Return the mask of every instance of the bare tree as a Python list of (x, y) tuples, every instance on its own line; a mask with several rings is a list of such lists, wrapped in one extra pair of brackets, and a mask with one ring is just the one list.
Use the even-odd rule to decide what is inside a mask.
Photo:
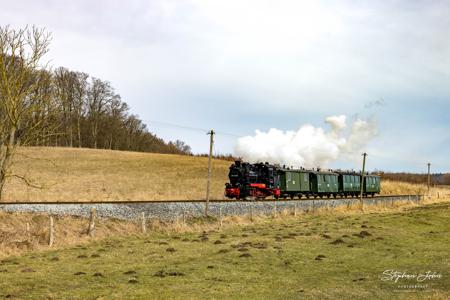
[(191, 154), (191, 147), (184, 142), (178, 139), (173, 143), (176, 148), (181, 152), (185, 154)]
[(62, 67), (60, 67), (54, 72), (54, 76), (56, 96), (59, 101), (60, 116), (61, 118), (60, 122), (63, 126), (64, 132), (65, 145), (73, 148), (73, 118), (75, 113), (76, 87), (78, 78), (76, 73)]
[(109, 122), (104, 122), (106, 123), (105, 130), (106, 128), (105, 136), (109, 137), (106, 143), (105, 148), (113, 149), (117, 149), (117, 141), (119, 137), (120, 133), (120, 129), (124, 126), (125, 120), (126, 115), (128, 110), (128, 105), (121, 101), (120, 95), (116, 94), (111, 100), (107, 108)]
[(83, 143), (82, 142), (81, 122), (84, 117), (86, 100), (88, 88), (88, 84), (87, 80), (89, 75), (85, 73), (76, 72), (76, 79), (74, 87), (75, 91), (74, 106), (74, 111), (76, 120), (76, 124), (78, 143), (78, 147), (81, 148)]
[(112, 88), (109, 82), (106, 82), (96, 78), (92, 78), (92, 82), (88, 94), (88, 116), (91, 126), (91, 136), (93, 144), (93, 148), (97, 149), (98, 143), (98, 136), (100, 124), (102, 117), (106, 112), (106, 108), (108, 104), (111, 100), (113, 93)]
[(53, 101), (51, 94), (51, 76), (41, 64), (42, 57), (47, 53), (51, 37), (44, 29), (39, 29), (35, 27), (16, 30), (7, 27), (0, 27), (0, 201), (2, 198), (5, 182), (8, 177), (17, 177), (30, 184), (27, 178), (19, 174), (12, 174), (11, 169), (18, 145), (24, 145), (40, 137), (45, 138), (46, 134), (55, 131), (50, 129), (48, 120), (52, 117)]

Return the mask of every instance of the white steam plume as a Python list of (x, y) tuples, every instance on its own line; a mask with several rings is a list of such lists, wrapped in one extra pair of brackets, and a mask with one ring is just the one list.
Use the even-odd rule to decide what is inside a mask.
[(346, 130), (347, 124), (345, 115), (326, 117), (325, 122), (331, 126), (331, 130), (327, 131), (322, 128), (306, 124), (302, 126), (296, 131), (283, 131), (273, 128), (266, 132), (256, 130), (255, 135), (239, 138), (235, 147), (235, 155), (242, 158), (246, 161), (253, 162), (267, 162), (296, 167), (302, 166), (307, 168), (320, 167), (327, 167), (329, 163), (343, 157), (348, 158), (360, 155), (361, 151), (371, 139), (377, 135), (377, 128), (375, 120), (366, 121), (358, 119), (352, 123), (350, 128)]

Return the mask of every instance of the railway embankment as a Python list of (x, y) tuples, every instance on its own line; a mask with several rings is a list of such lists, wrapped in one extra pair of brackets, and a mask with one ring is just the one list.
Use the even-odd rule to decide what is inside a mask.
[[(44, 213), (61, 216), (67, 215), (74, 216), (87, 217), (94, 208), (98, 217), (105, 218), (115, 218), (125, 220), (136, 219), (141, 217), (143, 213), (149, 219), (171, 220), (192, 218), (204, 216), (205, 210), (205, 201), (136, 201), (134, 202), (100, 202), (66, 203), (51, 202), (43, 203), (5, 203), (0, 205), (0, 210), (8, 212), (13, 212)], [(223, 216), (259, 214), (269, 214), (280, 213), (284, 211), (299, 212), (311, 212), (320, 209), (326, 209), (330, 210), (345, 206), (361, 205), (360, 198), (348, 198), (342, 199), (338, 198), (336, 199), (288, 199), (249, 201), (224, 200), (218, 201), (211, 201), (208, 206), (208, 214), (217, 217)], [(395, 196), (380, 196), (372, 198), (363, 198), (363, 206), (378, 205), (391, 206), (395, 203), (404, 202), (410, 202), (419, 204), (423, 200), (424, 196), (420, 195), (399, 195)]]

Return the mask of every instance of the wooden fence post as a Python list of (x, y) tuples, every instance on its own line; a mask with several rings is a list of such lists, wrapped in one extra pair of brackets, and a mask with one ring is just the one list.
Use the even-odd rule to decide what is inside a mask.
[(294, 216), (297, 216), (297, 202), (294, 202)]
[(253, 205), (254, 204), (250, 203), (250, 219), (253, 223)]
[(222, 207), (219, 203), (219, 220), (220, 228), (222, 228), (223, 224), (222, 211)]
[(273, 210), (273, 217), (276, 217), (277, 213), (277, 203), (275, 200)]
[(145, 212), (142, 212), (141, 217), (141, 227), (142, 233), (144, 233), (145, 235), (146, 231), (146, 223)]
[(94, 236), (95, 232), (95, 227), (96, 209), (94, 208), (92, 208), (90, 214), (89, 226), (88, 231), (88, 235), (92, 237)]
[(30, 239), (31, 236), (30, 231), (30, 225), (27, 221), (26, 226), (26, 231), (27, 239)]
[(54, 243), (54, 223), (53, 216), (50, 215), (49, 222), (49, 247), (52, 247)]

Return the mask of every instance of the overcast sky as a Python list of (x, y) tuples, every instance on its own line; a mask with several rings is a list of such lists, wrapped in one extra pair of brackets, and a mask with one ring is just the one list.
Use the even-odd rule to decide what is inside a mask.
[[(325, 128), (324, 117), (345, 114), (350, 118), (374, 118), (378, 125), (379, 133), (367, 146), (369, 169), (381, 169), (393, 171), (426, 171), (426, 162), (431, 162), (434, 171), (450, 171), (450, 1), (233, 1), (148, 1), (102, 1), (0, 0), (0, 23), (18, 28), (30, 23), (46, 28), (54, 35), (48, 57), (53, 67), (64, 66), (111, 82), (121, 96), (148, 125), (151, 131), (167, 140), (183, 139), (197, 152), (208, 152), (208, 138), (204, 132), (183, 129), (150, 122), (158, 121), (240, 135), (252, 135), (256, 129), (266, 131), (272, 127), (284, 130), (295, 130), (306, 123)], [(219, 133), (216, 138), (215, 153), (231, 153), (237, 138)], [(351, 162), (338, 161), (333, 166), (358, 167)]]

